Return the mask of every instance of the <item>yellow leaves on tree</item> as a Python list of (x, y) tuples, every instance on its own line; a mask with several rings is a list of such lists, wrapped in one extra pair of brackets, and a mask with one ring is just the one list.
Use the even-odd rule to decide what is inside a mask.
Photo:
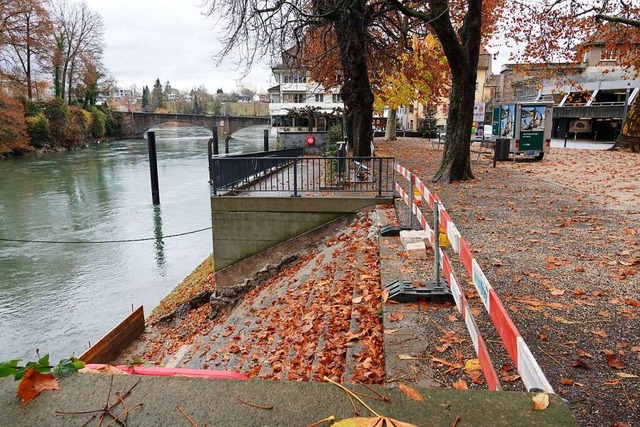
[(23, 404), (27, 404), (44, 390), (59, 390), (58, 381), (50, 374), (39, 373), (35, 368), (28, 368), (20, 383), (16, 394)]
[(414, 36), (411, 51), (401, 54), (400, 59), (395, 69), (384, 74), (381, 85), (375, 92), (376, 97), (374, 107), (376, 111), (381, 111), (385, 105), (394, 110), (403, 105), (409, 105), (415, 101), (423, 103), (443, 97), (449, 81), (448, 68), (441, 46), (432, 35), (427, 35), (423, 40)]

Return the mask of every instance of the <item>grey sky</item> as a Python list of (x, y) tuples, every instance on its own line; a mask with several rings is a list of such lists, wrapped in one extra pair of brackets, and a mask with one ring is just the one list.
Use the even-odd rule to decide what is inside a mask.
[[(185, 90), (204, 84), (211, 92), (221, 86), (227, 93), (236, 88), (236, 83), (242, 76), (235, 63), (236, 59), (227, 59), (217, 68), (212, 57), (220, 46), (216, 38), (219, 33), (214, 28), (214, 20), (201, 15), (200, 0), (86, 0), (90, 7), (102, 15), (106, 29), (104, 63), (121, 88), (127, 88), (134, 84), (140, 89), (145, 85), (152, 86), (157, 77), (164, 84), (168, 79), (174, 88)], [(267, 63), (258, 65), (241, 81), (263, 92), (269, 87), (271, 74)], [(494, 72), (499, 72), (500, 65), (507, 61), (508, 51), (500, 48), (500, 53), (493, 65)]]
[[(152, 86), (157, 77), (164, 84), (168, 79), (174, 88), (188, 90), (196, 86), (205, 85), (211, 92), (220, 86), (227, 92), (235, 88), (237, 79), (241, 78), (241, 73), (237, 70), (233, 59), (225, 60), (221, 66), (216, 67), (212, 56), (219, 47), (213, 20), (202, 16), (197, 0), (86, 0), (88, 5), (102, 16), (105, 24), (105, 42), (104, 63), (121, 88), (127, 88), (134, 84), (140, 89), (145, 85)], [(256, 65), (247, 77), (243, 78), (242, 82), (256, 85), (258, 90), (266, 90), (269, 84), (270, 72), (267, 65)]]

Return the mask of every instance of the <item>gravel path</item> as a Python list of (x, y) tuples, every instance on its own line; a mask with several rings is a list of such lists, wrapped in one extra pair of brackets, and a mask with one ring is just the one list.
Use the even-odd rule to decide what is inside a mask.
[[(640, 329), (638, 322), (640, 299), (640, 191), (639, 177), (640, 156), (628, 153), (599, 152), (582, 150), (554, 150), (541, 162), (501, 162), (494, 170), (489, 161), (471, 162), (476, 180), (449, 185), (428, 184), (429, 188), (438, 194), (483, 269), (556, 392), (569, 401), (572, 412), (580, 424), (585, 426), (640, 425)], [(376, 141), (377, 155), (391, 155), (428, 183), (439, 165), (441, 153), (425, 140), (406, 138), (394, 142)], [(477, 320), (505, 389), (523, 390), (521, 381), (511, 381), (513, 368), (501, 342), (471, 285), (466, 288)], [(448, 320), (452, 324), (463, 322), (458, 315), (456, 320), (450, 313), (430, 312), (438, 323)], [(431, 328), (433, 341), (437, 341), (443, 332)], [(459, 277), (469, 280), (459, 266), (456, 270)]]

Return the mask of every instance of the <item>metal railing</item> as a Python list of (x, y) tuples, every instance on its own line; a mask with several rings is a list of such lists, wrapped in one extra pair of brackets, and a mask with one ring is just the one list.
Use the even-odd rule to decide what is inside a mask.
[[(290, 158), (301, 157), (304, 152), (304, 148), (293, 148), (287, 149), (243, 154), (226, 156), (214, 156), (209, 159), (209, 181), (213, 188), (215, 196), (216, 190), (236, 185), (244, 185), (257, 180), (269, 173), (279, 168), (285, 167), (289, 162)], [(242, 168), (237, 166), (242, 164)]]
[(308, 193), (367, 193), (378, 196), (389, 196), (394, 194), (394, 158), (386, 157), (285, 157), (229, 156), (212, 158), (212, 178), (213, 196), (221, 192), (277, 192), (296, 197)]

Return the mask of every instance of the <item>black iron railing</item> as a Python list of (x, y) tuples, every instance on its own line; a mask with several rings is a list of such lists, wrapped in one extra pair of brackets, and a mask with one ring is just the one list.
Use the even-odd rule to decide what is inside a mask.
[(215, 156), (210, 158), (209, 167), (210, 184), (212, 185), (215, 195), (217, 189), (223, 189), (229, 187), (241, 187), (258, 180), (265, 176), (265, 175), (285, 166), (289, 163), (291, 158), (299, 157), (303, 155), (303, 148), (293, 148), (289, 149), (225, 156)]
[(213, 194), (230, 191), (273, 192), (287, 193), (292, 196), (298, 196), (307, 193), (329, 193), (334, 192), (367, 193), (379, 196), (391, 196), (394, 191), (394, 159), (387, 157), (285, 157), (230, 156), (212, 158), (212, 180)]

